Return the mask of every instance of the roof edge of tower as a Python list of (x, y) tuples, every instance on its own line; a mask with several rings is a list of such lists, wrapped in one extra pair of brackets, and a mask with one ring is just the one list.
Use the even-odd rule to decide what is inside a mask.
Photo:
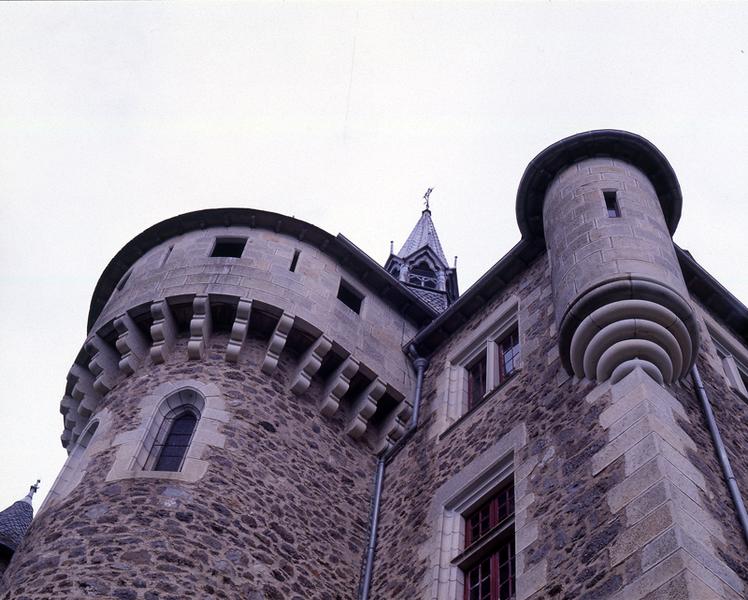
[(387, 301), (398, 306), (404, 315), (419, 326), (423, 326), (435, 318), (436, 313), (410, 291), (406, 289), (369, 256), (342, 235), (335, 236), (310, 223), (278, 213), (248, 208), (233, 208), (229, 207), (198, 210), (175, 216), (151, 226), (133, 238), (113, 257), (100, 276), (92, 296), (87, 323), (87, 331), (91, 331), (118, 283), (134, 263), (148, 251), (170, 238), (192, 231), (213, 227), (243, 226), (273, 231), (294, 237), (317, 248), (337, 261), (343, 259), (347, 267), (356, 272), (367, 272), (370, 279), (382, 285), (373, 288), (387, 291)]
[(523, 238), (544, 238), (542, 211), (546, 190), (554, 178), (562, 169), (583, 159), (595, 157), (613, 157), (626, 161), (644, 172), (654, 187), (659, 199), (667, 225), (671, 235), (675, 232), (681, 215), (682, 203), (681, 189), (673, 168), (660, 150), (644, 137), (623, 130), (601, 129), (576, 134), (563, 139), (549, 146), (537, 155), (527, 166), (519, 184), (516, 203), (516, 217)]

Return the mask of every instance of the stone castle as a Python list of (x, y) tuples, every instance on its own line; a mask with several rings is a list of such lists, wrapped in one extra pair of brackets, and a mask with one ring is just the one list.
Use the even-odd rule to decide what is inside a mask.
[(19, 600), (98, 598), (125, 600), (242, 599), (249, 600), (537, 600), (736, 599), (748, 597), (748, 522), (741, 492), (748, 494), (748, 310), (671, 240), (681, 215), (681, 189), (669, 162), (650, 142), (629, 132), (602, 130), (575, 135), (546, 148), (528, 165), (519, 185), (516, 212), (522, 238), (463, 295), (440, 244), (428, 206), (403, 246), (382, 267), (345, 238), (284, 215), (244, 208), (205, 210), (170, 218), (140, 233), (111, 260), (93, 291), (86, 338), (70, 369), (60, 407), (68, 460), (31, 523), (31, 494), (0, 513), (0, 598)]

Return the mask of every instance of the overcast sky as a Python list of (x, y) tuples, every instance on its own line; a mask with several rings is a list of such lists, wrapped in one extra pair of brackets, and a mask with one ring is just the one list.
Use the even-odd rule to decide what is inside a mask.
[(254, 207), (297, 216), (334, 234), (341, 232), (381, 263), (387, 257), (390, 239), (399, 247), (418, 218), (425, 189), (433, 186), (432, 214), (447, 256), (459, 255), (458, 276), (463, 291), (520, 239), (513, 211), (517, 186), (526, 164), (546, 146), (570, 134), (597, 128), (621, 128), (646, 136), (670, 159), (684, 191), (683, 215), (675, 239), (742, 301), (748, 300), (748, 279), (743, 275), (747, 221), (748, 101), (748, 8), (747, 4), (623, 3), (226, 3), (205, 3), (4, 3), (0, 5), (0, 286), (0, 363), (5, 384), (0, 421), (0, 508), (23, 496), (33, 478), (42, 477), (41, 496), (48, 491), (66, 455), (59, 442), (63, 422), (58, 411), (67, 373), (83, 341), (90, 297), (102, 269), (127, 241), (152, 224), (176, 214), (207, 207)]

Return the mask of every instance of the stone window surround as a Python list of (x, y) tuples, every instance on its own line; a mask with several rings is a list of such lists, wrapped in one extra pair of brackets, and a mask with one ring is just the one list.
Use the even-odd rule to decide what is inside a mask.
[[(230, 415), (226, 410), (223, 396), (216, 384), (191, 379), (164, 383), (155, 388), (152, 393), (145, 396), (139, 401), (140, 417), (140, 425), (135, 429), (118, 434), (111, 445), (117, 448), (115, 460), (107, 476), (106, 481), (136, 478), (162, 479), (189, 482), (196, 482), (207, 472), (208, 462), (203, 458), (208, 446), (223, 448), (225, 443), (225, 437), (220, 431), (223, 424), (229, 421)], [(163, 422), (175, 407), (169, 405), (169, 400), (186, 388), (196, 392), (204, 402), (191, 442), (180, 471), (173, 472), (145, 470), (157, 434)]]
[(527, 548), (538, 539), (538, 523), (529, 517), (529, 510), (534, 500), (534, 494), (530, 492), (528, 479), (537, 463), (536, 459), (529, 459), (517, 465), (517, 457), (528, 442), (524, 423), (516, 426), (486, 451), (469, 463), (436, 490), (430, 507), (428, 521), (432, 523), (432, 540), (429, 546), (429, 568), (427, 575), (425, 599), (434, 600), (453, 600), (464, 597), (464, 574), (453, 561), (464, 551), (465, 535), (465, 515), (478, 507), (510, 479), (514, 478), (515, 523), (516, 599), (523, 600), (542, 588), (547, 580), (547, 566), (544, 559), (527, 569), (526, 565)]
[[(500, 386), (499, 364), (500, 356), (499, 342), (516, 327), (520, 341), (520, 349), (514, 372), (521, 370), (522, 365), (523, 347), (519, 319), (519, 298), (513, 297), (503, 303), (482, 319), (487, 325), (480, 328), (451, 352), (447, 359), (445, 370), (446, 374), (446, 390), (445, 415), (447, 428), (468, 412), (468, 380), (467, 369), (484, 351), (486, 355), (486, 389), (483, 397), (483, 401)], [(479, 406), (482, 402), (473, 407)]]
[[(185, 414), (193, 414), (197, 420), (191, 436), (187, 451), (182, 459), (179, 471), (184, 464), (202, 415), (205, 409), (205, 401), (201, 394), (189, 394), (193, 397), (184, 398), (184, 392), (195, 392), (190, 388), (183, 388), (178, 391), (167, 396), (163, 402), (159, 404), (159, 412), (162, 419), (153, 419), (151, 423), (151, 429), (146, 437), (146, 441), (153, 440), (149, 448), (145, 443), (139, 454), (136, 464), (142, 464), (144, 470), (154, 470), (170, 432), (176, 419)], [(148, 457), (143, 459), (143, 455)]]
[(748, 400), (748, 392), (743, 377), (748, 378), (748, 350), (739, 342), (710, 315), (704, 311), (702, 315), (712, 341), (717, 353), (717, 358), (722, 371), (729, 386), (745, 400)]

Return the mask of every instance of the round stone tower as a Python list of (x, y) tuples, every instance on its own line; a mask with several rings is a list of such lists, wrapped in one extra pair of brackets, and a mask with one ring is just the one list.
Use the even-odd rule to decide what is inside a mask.
[(186, 214), (155, 225), (128, 243), (107, 266), (93, 294), (86, 339), (71, 368), (61, 406), (64, 422), (62, 441), (70, 456), (6, 573), (3, 583), (11, 598), (206, 598), (285, 599), (353, 597), (366, 544), (372, 479), (377, 455), (402, 437), (411, 413), (412, 368), (401, 346), (436, 313), (343, 237), (333, 236), (305, 222), (277, 214), (246, 209), (216, 209)]
[(551, 266), (555, 312), (559, 333), (561, 358), (567, 370), (581, 378), (616, 382), (638, 366), (660, 382), (671, 382), (685, 375), (693, 362), (698, 344), (698, 331), (671, 238), (680, 217), (681, 201), (680, 187), (668, 161), (650, 142), (639, 136), (622, 131), (604, 130), (579, 134), (556, 143), (539, 154), (527, 168), (520, 185), (517, 208), (518, 219), (524, 236), (545, 242)]

